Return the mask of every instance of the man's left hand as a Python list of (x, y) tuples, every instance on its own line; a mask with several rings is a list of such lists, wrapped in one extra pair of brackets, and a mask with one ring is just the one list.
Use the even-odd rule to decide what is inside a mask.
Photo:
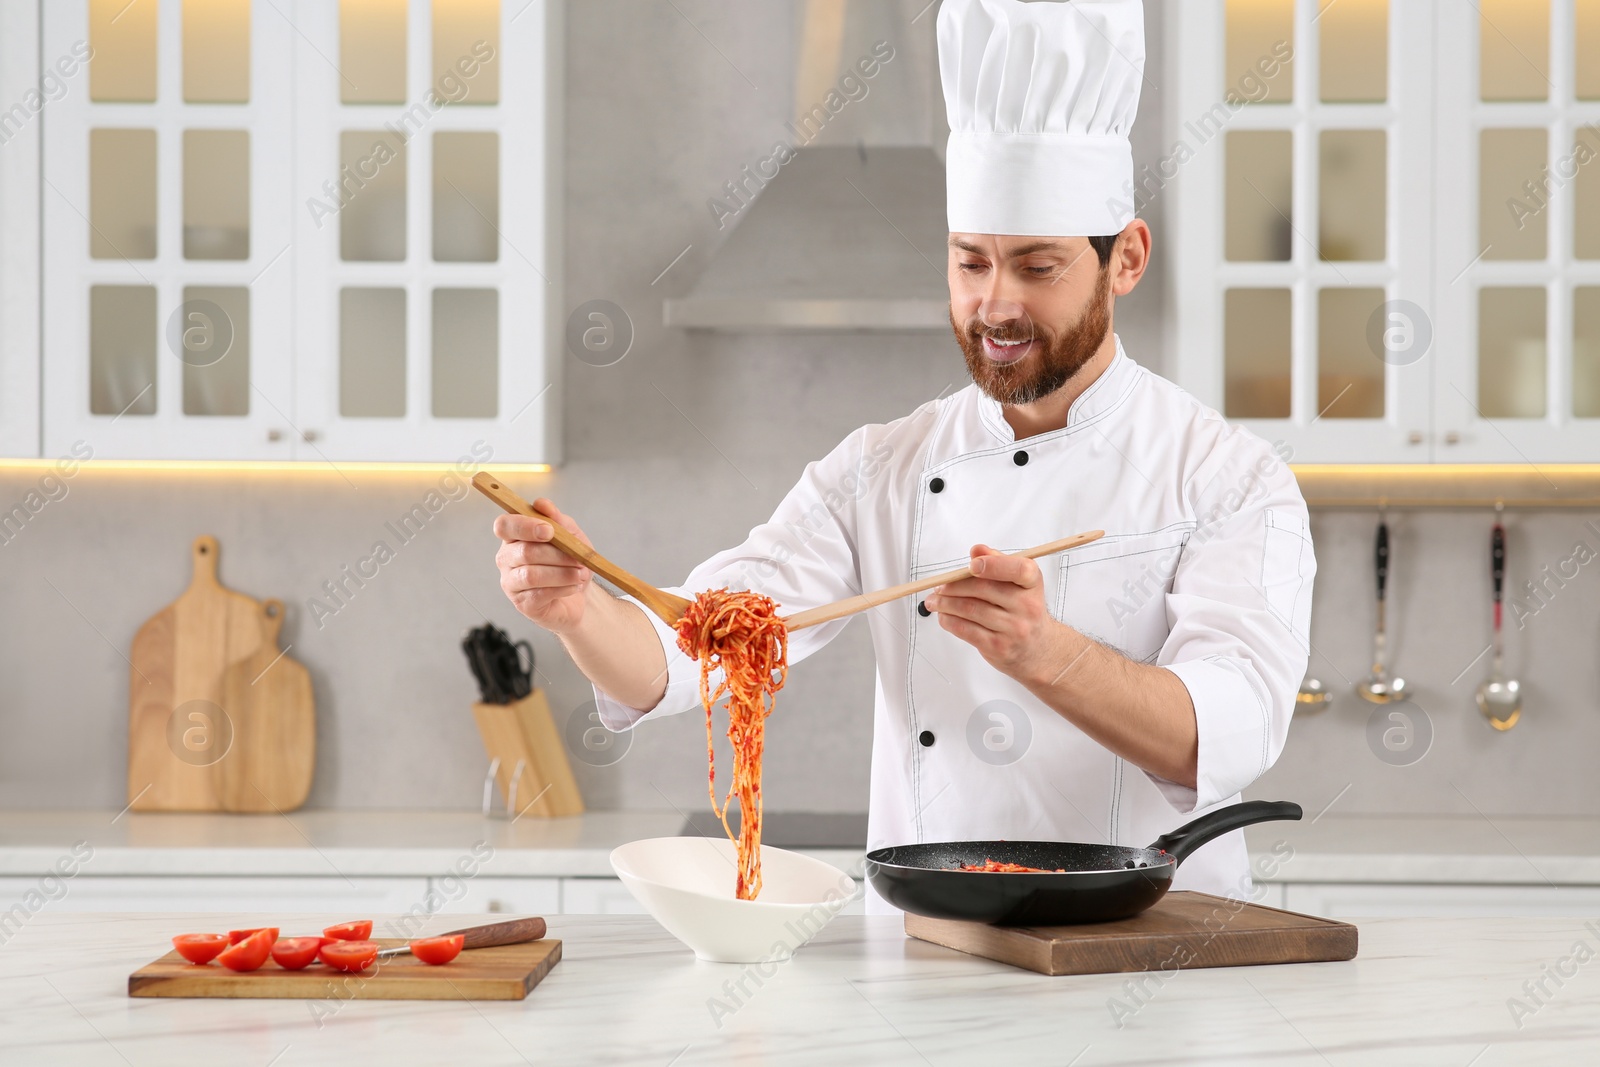
[(1050, 676), (1047, 664), (1071, 658), (1063, 653), (1075, 632), (1051, 616), (1046, 606), (1041, 570), (1033, 559), (1007, 555), (980, 544), (971, 549), (971, 577), (941, 587), (924, 601), (929, 610), (938, 613), (942, 628), (975, 647), (990, 665), (1025, 684)]

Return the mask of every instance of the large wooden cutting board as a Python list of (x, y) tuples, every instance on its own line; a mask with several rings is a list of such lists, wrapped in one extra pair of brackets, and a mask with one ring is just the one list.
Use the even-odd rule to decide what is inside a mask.
[(128, 800), (135, 811), (222, 811), (216, 766), (232, 745), (231, 723), (221, 706), (223, 675), (230, 663), (252, 655), (263, 641), (259, 603), (251, 597), (223, 588), (217, 577), (219, 545), (213, 536), (200, 536), (192, 544), (193, 579), (189, 587), (177, 600), (147, 620), (135, 635), (131, 649)]
[(1155, 971), (1171, 973), (1179, 969), (1351, 960), (1356, 955), (1358, 936), (1354, 925), (1195, 892), (1170, 892), (1148, 911), (1129, 919), (1105, 923), (1050, 927), (1002, 927), (973, 922), (936, 919), (906, 914), (906, 934), (936, 944), (1049, 975)]
[(262, 641), (254, 653), (229, 665), (224, 673), (221, 704), (232, 722), (233, 746), (228, 756), (216, 764), (219, 796), (224, 810), (240, 812), (286, 812), (302, 806), (311, 787), (315, 763), (315, 717), (312, 685), (306, 668), (278, 648), (278, 637), (284, 617), (284, 602), (273, 597), (260, 602), (258, 616)]
[[(235, 973), (214, 963), (201, 966), (187, 963), (175, 951), (137, 970), (127, 980), (130, 997), (265, 998), (328, 1000), (371, 999), (394, 1000), (523, 1000), (561, 958), (561, 940), (548, 938), (532, 942), (466, 950), (448, 965), (430, 966), (405, 955), (386, 961), (372, 971), (349, 975), (316, 963), (301, 971), (285, 971), (270, 960), (258, 971)], [(384, 947), (404, 944), (404, 940), (376, 939)]]

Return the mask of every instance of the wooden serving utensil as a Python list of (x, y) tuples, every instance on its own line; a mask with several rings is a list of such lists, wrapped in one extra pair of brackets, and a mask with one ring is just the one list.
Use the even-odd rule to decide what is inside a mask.
[[(548, 517), (537, 511), (525, 500), (487, 472), (480, 471), (471, 479), (474, 486), (509, 513), (544, 519), (555, 530), (551, 543), (637, 599), (671, 626), (677, 625), (692, 601), (656, 588), (606, 559)], [(792, 631), (839, 619), (906, 596), (972, 576), (969, 567), (927, 577), (796, 613), (782, 618), (787, 628)], [(1051, 555), (1104, 537), (1104, 530), (1095, 530), (1056, 540), (1011, 554), (1028, 558)]]
[[(900, 598), (973, 576), (971, 570), (967, 567), (938, 574), (796, 613), (783, 619), (789, 631), (793, 631), (842, 618)], [(1032, 558), (1049, 555), (1100, 539), (1104, 536), (1104, 530), (1094, 530), (1067, 537), (1019, 551), (1008, 555)]]
[(552, 544), (639, 601), (670, 626), (676, 626), (692, 601), (657, 588), (610, 561), (588, 546), (549, 517), (537, 511), (523, 498), (489, 473), (480, 470), (472, 479), (473, 486), (509, 513), (542, 519), (550, 525), (553, 531)]

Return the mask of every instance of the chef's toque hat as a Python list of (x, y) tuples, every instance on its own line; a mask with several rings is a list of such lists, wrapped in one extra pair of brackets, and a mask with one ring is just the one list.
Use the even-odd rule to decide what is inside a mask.
[(950, 129), (946, 160), (948, 229), (952, 232), (1047, 236), (1095, 236), (1119, 233), (1133, 218), (1133, 165), (1129, 135), (1137, 110), (1145, 59), (1142, 0), (945, 0), (937, 20), (940, 69)]

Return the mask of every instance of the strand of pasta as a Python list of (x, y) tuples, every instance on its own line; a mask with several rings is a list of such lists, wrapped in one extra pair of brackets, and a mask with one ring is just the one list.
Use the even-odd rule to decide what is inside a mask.
[[(787, 630), (770, 598), (752, 592), (717, 589), (698, 594), (678, 624), (679, 648), (700, 663), (700, 697), (707, 716), (708, 796), (737, 852), (736, 897), (755, 900), (761, 889), (760, 842), (762, 815), (761, 775), (765, 719), (771, 713), (772, 699), (787, 679)], [(712, 710), (725, 694), (728, 698), (728, 739), (732, 748), (734, 765), (728, 791), (719, 805), (716, 790)], [(737, 796), (741, 818), (740, 832), (735, 836), (728, 824), (727, 811)], [(709, 679), (719, 668), (723, 678), (713, 693)]]

